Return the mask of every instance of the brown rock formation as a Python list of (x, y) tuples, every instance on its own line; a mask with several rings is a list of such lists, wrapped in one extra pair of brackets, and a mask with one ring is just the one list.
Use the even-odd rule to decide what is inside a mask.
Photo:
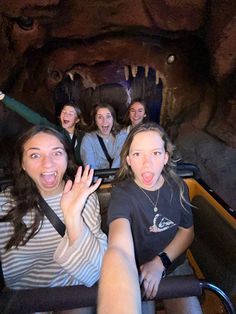
[[(55, 119), (55, 101), (63, 102), (59, 95), (55, 98), (55, 88), (73, 76), (75, 81), (70, 81), (70, 96), (79, 103), (88, 121), (91, 104), (98, 100), (110, 102), (122, 117), (130, 97), (142, 96), (147, 99), (150, 105), (153, 119), (158, 121), (166, 127), (187, 160), (196, 162), (201, 169), (203, 178), (232, 206), (236, 207), (234, 193), (236, 185), (236, 128), (235, 124), (236, 112), (236, 77), (235, 73), (236, 57), (236, 1), (183, 0), (179, 1), (161, 0), (112, 0), (108, 1), (90, 0), (85, 1), (79, 0), (9, 0), (0, 2), (0, 21), (1, 25), (0, 40), (0, 89), (25, 103), (36, 111), (50, 119)], [(26, 126), (26, 122), (15, 114), (0, 107), (0, 134), (2, 138), (15, 136)], [(161, 108), (157, 108), (158, 102), (162, 100)]]

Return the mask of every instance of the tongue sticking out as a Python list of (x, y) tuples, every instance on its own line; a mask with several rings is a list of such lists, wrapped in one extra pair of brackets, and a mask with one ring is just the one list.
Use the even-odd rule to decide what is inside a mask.
[(149, 172), (147, 173), (142, 174), (142, 176), (144, 184), (148, 184), (147, 185), (151, 183), (153, 178), (153, 174)]
[(53, 174), (41, 175), (41, 178), (44, 185), (49, 186), (53, 185), (55, 183), (56, 179), (55, 173), (51, 173)]

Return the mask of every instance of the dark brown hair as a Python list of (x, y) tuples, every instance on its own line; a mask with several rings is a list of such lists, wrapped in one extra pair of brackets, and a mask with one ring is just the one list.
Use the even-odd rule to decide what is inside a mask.
[(128, 107), (123, 120), (123, 125), (125, 126), (129, 126), (131, 124), (130, 115), (130, 109), (131, 109), (133, 104), (135, 103), (139, 103), (143, 106), (144, 110), (146, 116), (144, 118), (142, 122), (144, 123), (149, 121), (149, 116), (148, 109), (146, 103), (143, 99), (139, 98), (135, 98), (135, 100), (134, 98)]
[(87, 124), (85, 123), (83, 115), (81, 110), (78, 105), (77, 105), (73, 103), (65, 103), (62, 107), (60, 113), (60, 115), (63, 110), (65, 106), (69, 106), (74, 108), (77, 116), (77, 118), (80, 120), (76, 123), (75, 128), (75, 135), (79, 135), (78, 134), (80, 130), (85, 131), (87, 130)]
[[(35, 183), (22, 168), (22, 163), (24, 148), (24, 144), (38, 133), (46, 133), (55, 136), (64, 146), (67, 156), (67, 168), (63, 178), (66, 180), (74, 176), (76, 167), (73, 161), (73, 157), (69, 146), (63, 135), (51, 127), (38, 125), (31, 128), (20, 137), (16, 144), (12, 170), (13, 177), (12, 184), (10, 188), (11, 199), (9, 202), (12, 207), (6, 215), (0, 219), (0, 222), (9, 222), (13, 225), (14, 231), (5, 248), (8, 250), (12, 247), (17, 247), (20, 245), (24, 245), (33, 237), (38, 233), (42, 226), (44, 214), (39, 206), (39, 199), (40, 193)], [(33, 212), (32, 224), (28, 226), (24, 223), (23, 218), (29, 212)]]

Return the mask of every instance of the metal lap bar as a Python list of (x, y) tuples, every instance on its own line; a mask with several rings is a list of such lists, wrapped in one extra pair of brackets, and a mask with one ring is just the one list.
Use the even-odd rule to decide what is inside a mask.
[[(83, 286), (41, 288), (26, 290), (14, 290), (2, 291), (0, 295), (0, 313), (11, 314), (25, 314), (34, 312), (66, 310), (75, 308), (79, 308), (89, 306), (95, 306), (97, 301), (97, 284), (90, 288)], [(235, 310), (230, 300), (222, 290), (212, 284), (199, 280), (193, 276), (180, 276), (178, 277), (169, 277), (161, 280), (156, 298), (156, 300), (194, 296), (201, 296), (203, 292), (203, 289), (209, 289), (220, 298), (228, 314), (235, 314)]]

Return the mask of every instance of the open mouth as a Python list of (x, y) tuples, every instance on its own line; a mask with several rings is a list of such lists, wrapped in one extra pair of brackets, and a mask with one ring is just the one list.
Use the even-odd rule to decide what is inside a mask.
[[(72, 80), (74, 74), (78, 73), (83, 79), (87, 80), (87, 87), (89, 86), (101, 84), (112, 83), (114, 76), (114, 72), (118, 72), (116, 73), (123, 82), (124, 79), (128, 80), (130, 74), (135, 78), (139, 66), (145, 68), (146, 75), (148, 75), (148, 69), (151, 68), (161, 72), (164, 67), (167, 52), (161, 49), (160, 39), (155, 41), (141, 38), (119, 37), (110, 35), (110, 37), (106, 37), (102, 42), (98, 39), (93, 41), (83, 41), (80, 45), (77, 41), (73, 47), (73, 41), (70, 41), (70, 47), (58, 47), (49, 57), (49, 62), (48, 73), (53, 77), (54, 73), (56, 78), (56, 70), (61, 71), (63, 75), (66, 73), (71, 75)], [(66, 58), (62, 59), (61, 55), (70, 56), (70, 59)], [(173, 49), (169, 48), (169, 53), (173, 52), (174, 46)], [(163, 64), (158, 61), (161, 56)], [(60, 64), (60, 67), (56, 66)]]
[[(73, 81), (76, 76), (80, 76), (82, 83), (84, 88), (91, 88), (96, 89), (99, 85), (112, 84), (119, 84), (127, 89), (131, 84), (132, 80), (139, 77), (150, 80), (157, 85), (159, 82), (160, 78), (158, 70), (152, 69), (147, 65), (143, 66), (133, 65), (124, 65), (116, 64), (112, 62), (105, 62), (91, 67), (75, 67), (71, 70), (67, 72), (68, 75)], [(96, 77), (96, 73), (93, 71), (99, 71), (100, 77)]]
[(111, 127), (109, 126), (102, 126), (101, 128), (103, 133), (107, 133), (110, 132)]
[(146, 185), (147, 185), (151, 184), (154, 176), (153, 173), (149, 172), (146, 172), (142, 174), (143, 183)]
[(55, 172), (45, 172), (40, 175), (41, 181), (42, 182), (44, 186), (53, 186), (55, 184), (57, 176), (57, 173)]
[[(151, 36), (122, 36), (122, 34), (110, 33), (103, 37), (99, 36), (92, 38), (83, 40), (77, 39), (68, 39), (68, 43), (64, 42), (64, 46), (60, 45), (60, 39), (56, 44), (57, 47), (51, 46), (52, 51), (48, 55), (47, 71), (48, 75), (48, 85), (49, 89), (54, 90), (59, 82), (69, 79), (71, 83), (77, 90), (76, 97), (87, 123), (91, 122), (90, 112), (94, 103), (99, 102), (107, 103), (113, 106), (117, 112), (118, 122), (122, 122), (118, 118), (124, 116), (128, 106), (134, 98), (148, 99), (151, 109), (151, 120), (159, 122), (164, 126), (163, 122), (172, 123), (186, 111), (190, 110), (188, 107), (189, 101), (177, 96), (181, 95), (187, 81), (190, 86), (195, 84), (198, 76), (195, 71), (193, 76), (188, 75), (191, 70), (187, 61), (189, 57), (194, 58), (197, 50), (195, 44), (184, 40), (177, 46), (175, 41), (155, 35)], [(176, 78), (172, 74), (173, 68), (175, 73), (181, 73), (181, 82), (176, 88)], [(196, 103), (196, 98), (199, 98), (199, 91), (194, 92), (194, 88), (191, 97), (191, 102)], [(200, 67), (197, 73), (200, 73)]]
[[(90, 117), (91, 105), (94, 101), (94, 97), (97, 95), (101, 95), (103, 101), (112, 105), (118, 111), (118, 122), (120, 117), (123, 117), (126, 111), (128, 106), (134, 97), (134, 91), (139, 90), (143, 92), (136, 98), (145, 99), (144, 95), (147, 91), (154, 96), (150, 101), (154, 104), (158, 102), (156, 106), (158, 109), (161, 105), (162, 91), (162, 82), (160, 76), (159, 71), (148, 66), (136, 65), (124, 65), (112, 62), (103, 62), (90, 67), (86, 66), (79, 66), (75, 67), (67, 73), (72, 83), (77, 84), (79, 81), (79, 94), (80, 96), (79, 105), (88, 121)], [(156, 117), (152, 117), (154, 121), (160, 122), (157, 114)], [(133, 120), (137, 123), (142, 120), (138, 118)], [(142, 89), (138, 87), (142, 85)], [(111, 95), (113, 103), (111, 103)], [(107, 129), (104, 126), (104, 131)]]

